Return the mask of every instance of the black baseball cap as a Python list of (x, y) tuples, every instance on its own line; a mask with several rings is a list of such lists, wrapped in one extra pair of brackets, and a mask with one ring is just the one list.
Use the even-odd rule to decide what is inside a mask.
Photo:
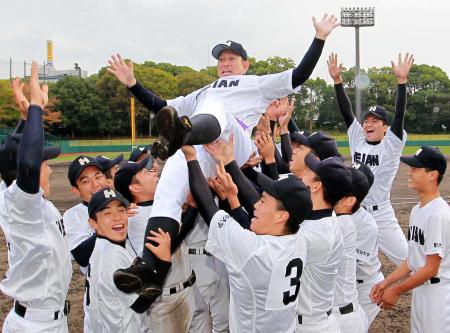
[(406, 164), (412, 167), (419, 168), (427, 168), (431, 170), (435, 170), (439, 172), (439, 174), (444, 175), (446, 170), (447, 165), (447, 161), (445, 155), (441, 153), (439, 149), (434, 147), (426, 146), (422, 146), (413, 156), (401, 157), (400, 160)]
[(338, 150), (337, 145), (335, 139), (329, 136), (325, 132), (317, 131), (319, 132), (314, 132), (309, 135), (302, 134), (298, 132), (294, 134), (295, 138), (295, 142), (309, 147), (314, 150), (315, 154), (322, 160), (327, 159), (325, 158), (336, 156), (340, 157), (341, 156)]
[(69, 181), (72, 186), (76, 186), (76, 182), (78, 178), (85, 168), (89, 166), (94, 166), (98, 168), (101, 172), (103, 170), (101, 166), (96, 159), (96, 158), (89, 156), (81, 155), (79, 156), (73, 160), (69, 166), (68, 173), (68, 177)]
[[(5, 172), (17, 169), (17, 153), (21, 138), (22, 138), (22, 134), (13, 134), (7, 136), (0, 145), (0, 172)], [(57, 157), (61, 152), (60, 146), (48, 146), (43, 148), (43, 152), (42, 159), (43, 161), (52, 159)]]
[(129, 205), (129, 201), (125, 199), (121, 193), (116, 190), (112, 188), (103, 188), (95, 193), (92, 197), (88, 205), (88, 213), (90, 218), (94, 218), (96, 213), (102, 210), (111, 202), (116, 200), (123, 204), (127, 209)]
[(117, 172), (114, 178), (114, 186), (125, 198), (131, 202), (132, 198), (131, 193), (129, 189), (133, 176), (137, 174), (141, 170), (145, 168), (150, 158), (146, 157), (146, 158), (137, 163), (132, 161), (129, 161), (121, 166)]
[(311, 133), (305, 130), (299, 130), (301, 131), (297, 131), (290, 133), (290, 136), (291, 142), (299, 144), (303, 144), (304, 141), (300, 135), (308, 137), (310, 134)]
[(114, 166), (119, 164), (124, 158), (123, 154), (121, 154), (116, 157), (117, 158), (112, 159), (112, 160), (105, 156), (100, 155), (95, 158), (100, 166), (101, 166), (102, 172), (105, 172), (112, 168)]
[(355, 196), (359, 203), (361, 203), (368, 193), (370, 189), (371, 185), (366, 175), (361, 169), (357, 169), (353, 167), (353, 164), (350, 168), (352, 180), (351, 190), (350, 191), (353, 196)]
[(366, 119), (368, 115), (372, 115), (384, 121), (384, 123), (389, 124), (389, 117), (387, 111), (382, 107), (377, 105), (375, 106), (371, 106), (366, 113), (363, 118), (364, 120)]
[(373, 185), (374, 181), (374, 176), (369, 166), (366, 166), (368, 165), (356, 162), (354, 163), (352, 163), (351, 168), (355, 169), (361, 172), (367, 177), (370, 187)]
[(350, 169), (345, 165), (341, 158), (335, 156), (327, 158), (323, 160), (319, 160), (314, 154), (310, 153), (305, 156), (305, 163), (309, 169), (310, 169), (320, 177), (322, 183), (326, 188), (328, 193), (334, 200), (338, 201), (349, 193), (352, 185), (352, 177)]
[(300, 179), (293, 175), (290, 175), (286, 178), (275, 181), (265, 175), (260, 173), (258, 176), (258, 184), (262, 190), (268, 193), (268, 194), (281, 201), (293, 220), (300, 224), (309, 216), (312, 210), (312, 203), (309, 190), (305, 184)]
[(212, 55), (215, 59), (219, 59), (221, 53), (225, 50), (230, 50), (239, 55), (245, 60), (247, 60), (248, 56), (246, 51), (241, 44), (230, 40), (229, 39), (226, 43), (222, 44), (217, 44), (212, 50)]
[(148, 152), (153, 147), (150, 145), (142, 147), (135, 148), (130, 154), (129, 161), (131, 161), (136, 162), (139, 157), (143, 154)]

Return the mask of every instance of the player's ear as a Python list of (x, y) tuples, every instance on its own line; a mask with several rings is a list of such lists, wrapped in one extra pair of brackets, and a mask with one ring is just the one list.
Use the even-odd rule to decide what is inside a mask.
[(89, 218), (88, 221), (90, 226), (96, 231), (97, 231), (98, 227), (98, 222), (95, 220), (91, 218)]
[(283, 223), (284, 223), (288, 221), (289, 217), (290, 216), (288, 211), (284, 210), (280, 211), (280, 216), (279, 214), (280, 222)]
[(135, 183), (134, 184), (130, 184), (129, 187), (129, 189), (131, 193), (135, 193), (140, 192), (141, 188), (139, 184)]
[(250, 64), (248, 60), (243, 60), (244, 74), (248, 71)]
[(79, 197), (80, 195), (81, 197), (81, 194), (78, 188), (74, 186), (72, 186), (70, 191), (75, 195)]

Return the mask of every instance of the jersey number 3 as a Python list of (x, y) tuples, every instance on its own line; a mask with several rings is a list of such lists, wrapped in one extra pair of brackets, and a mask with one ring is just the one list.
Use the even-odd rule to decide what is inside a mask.
[[(286, 305), (292, 302), (296, 301), (300, 288), (300, 278), (302, 274), (303, 264), (302, 260), (299, 258), (295, 258), (288, 263), (286, 270), (285, 277), (290, 277), (290, 286), (293, 287), (295, 286), (295, 290), (293, 294), (290, 294), (292, 290), (284, 291), (283, 294), (283, 303)], [(293, 277), (293, 268), (295, 268), (295, 274)]]

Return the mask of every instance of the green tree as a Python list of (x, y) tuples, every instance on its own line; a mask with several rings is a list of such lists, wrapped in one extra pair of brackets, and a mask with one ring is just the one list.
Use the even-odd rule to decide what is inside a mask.
[(177, 82), (178, 86), (178, 91), (179, 95), (184, 96), (188, 95), (188, 94), (209, 84), (215, 80), (215, 78), (210, 76), (204, 72), (189, 72), (180, 74), (175, 78)]
[(0, 80), (0, 128), (8, 128), (15, 127), (18, 121), (19, 117), (19, 111), (14, 101), (12, 89), (10, 82), (7, 80)]

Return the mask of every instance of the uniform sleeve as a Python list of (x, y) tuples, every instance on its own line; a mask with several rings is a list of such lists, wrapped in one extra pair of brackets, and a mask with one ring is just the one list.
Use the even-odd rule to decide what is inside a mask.
[(355, 117), (352, 123), (349, 127), (347, 131), (347, 132), (349, 139), (349, 143), (350, 147), (351, 147), (356, 144), (360, 139), (364, 140), (365, 138), (364, 133), (362, 127)]
[[(356, 259), (365, 263), (371, 264), (371, 257), (378, 255), (378, 247), (377, 242), (378, 234), (378, 230), (376, 225), (370, 225), (366, 224), (357, 229), (356, 248)], [(359, 221), (356, 223), (363, 223), (363, 221)]]
[(299, 91), (301, 86), (295, 87), (297, 88), (292, 88), (292, 74), (293, 70), (288, 70), (280, 73), (265, 75), (256, 77), (258, 87), (262, 96), (264, 105), (268, 105), (274, 100), (288, 95)]
[(437, 254), (441, 257), (443, 257), (443, 232), (445, 229), (444, 223), (446, 223), (442, 215), (432, 215), (427, 223), (427, 227), (425, 231), (425, 255), (432, 255)]
[(406, 142), (407, 137), (407, 133), (403, 130), (403, 134), (402, 139), (401, 139), (391, 131), (391, 128), (388, 128), (388, 129), (385, 136), (383, 140), (384, 147), (387, 153), (388, 153), (387, 156), (391, 156), (392, 158), (399, 159), (401, 155)]
[(81, 243), (89, 238), (92, 234), (85, 232), (82, 227), (82, 223), (88, 223), (88, 221), (80, 221), (81, 217), (77, 213), (72, 210), (69, 210), (64, 213), (63, 218), (69, 249), (71, 251), (78, 247)]
[(228, 268), (235, 271), (240, 270), (242, 267), (255, 252), (258, 246), (258, 236), (254, 233), (248, 230), (243, 229), (230, 215), (223, 211), (218, 211), (213, 217), (210, 224), (208, 238), (205, 249), (227, 265)]

